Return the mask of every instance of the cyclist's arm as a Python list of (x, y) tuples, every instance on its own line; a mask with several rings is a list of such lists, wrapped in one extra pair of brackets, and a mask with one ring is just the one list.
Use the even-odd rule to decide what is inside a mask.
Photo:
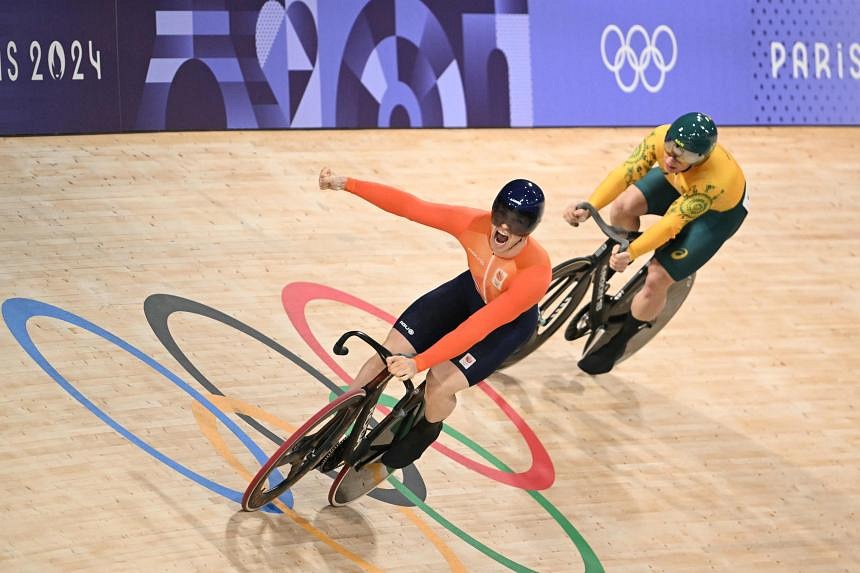
[(538, 303), (545, 293), (551, 279), (552, 270), (549, 266), (538, 265), (520, 270), (510, 288), (472, 315), (451, 332), (443, 337), (423, 353), (418, 354), (415, 358), (417, 370), (421, 371), (462, 354), (484, 338), (495, 329), (514, 320), (521, 314)]
[(466, 208), (424, 201), (413, 195), (393, 187), (377, 183), (348, 178), (346, 184), (346, 190), (364, 199), (382, 209), (393, 214), (404, 217), (427, 226), (442, 230), (456, 236), (463, 231), (480, 211)]
[(692, 196), (682, 195), (671, 204), (664, 216), (630, 244), (628, 251), (632, 260), (645, 253), (655, 250), (676, 236), (684, 226), (709, 210), (713, 199), (708, 195), (703, 193)]
[(624, 163), (616, 168), (605, 178), (591, 195), (588, 200), (595, 208), (600, 209), (604, 207), (617, 197), (628, 187), (643, 177), (657, 161), (657, 145), (659, 141), (659, 129), (655, 129), (640, 143)]

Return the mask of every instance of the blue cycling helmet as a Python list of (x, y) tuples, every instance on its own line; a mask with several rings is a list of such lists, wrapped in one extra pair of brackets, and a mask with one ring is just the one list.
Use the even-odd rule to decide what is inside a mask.
[(504, 185), (497, 195), (492, 206), (492, 220), (494, 225), (499, 226), (506, 222), (511, 232), (519, 235), (527, 235), (534, 231), (541, 219), (544, 211), (544, 195), (540, 187), (533, 182), (525, 179), (515, 179)]

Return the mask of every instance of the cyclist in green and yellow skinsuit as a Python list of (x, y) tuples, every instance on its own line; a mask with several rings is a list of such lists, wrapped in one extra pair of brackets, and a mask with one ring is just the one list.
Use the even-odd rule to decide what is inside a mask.
[[(598, 209), (611, 204), (610, 218), (613, 225), (633, 231), (639, 230), (641, 216), (647, 214), (663, 215), (661, 219), (636, 238), (625, 253), (613, 252), (609, 265), (618, 272), (624, 271), (631, 261), (651, 251), (656, 251), (649, 264), (645, 286), (635, 296), (621, 331), (606, 345), (579, 361), (579, 367), (590, 374), (607, 373), (622, 355), (630, 338), (656, 318), (666, 304), (667, 291), (673, 282), (685, 279), (706, 263), (737, 230), (746, 216), (748, 204), (744, 174), (734, 159), (717, 141), (717, 127), (707, 114), (695, 112), (682, 115), (670, 125), (662, 125), (651, 131), (623, 164), (612, 171), (587, 200)], [(567, 206), (564, 212), (565, 221), (575, 226), (588, 218), (588, 211), (576, 208), (579, 200)]]

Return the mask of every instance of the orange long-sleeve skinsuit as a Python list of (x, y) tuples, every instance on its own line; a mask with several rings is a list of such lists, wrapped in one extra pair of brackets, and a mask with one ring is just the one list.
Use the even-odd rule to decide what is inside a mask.
[(548, 254), (532, 237), (528, 237), (526, 245), (520, 253), (509, 259), (496, 256), (490, 247), (492, 230), (491, 213), (487, 211), (424, 201), (406, 192), (385, 185), (349, 178), (346, 184), (346, 190), (389, 212), (446, 232), (456, 238), (465, 250), (469, 269), (477, 292), (486, 304), (450, 332), (415, 357), (417, 370), (421, 371), (462, 354), (499, 327), (512, 321), (538, 303), (545, 293), (551, 279), (551, 264)]

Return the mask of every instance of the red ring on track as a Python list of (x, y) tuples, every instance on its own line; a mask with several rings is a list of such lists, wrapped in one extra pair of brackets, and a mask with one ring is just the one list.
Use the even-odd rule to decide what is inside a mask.
[[(532, 459), (532, 465), (527, 471), (516, 473), (505, 472), (479, 463), (437, 442), (432, 445), (438, 451), (464, 466), (497, 482), (526, 490), (543, 490), (549, 488), (554, 482), (554, 468), (548, 453), (533, 431), (505, 400), (485, 381), (477, 385), (497, 405), (519, 431), (529, 448)], [(282, 303), (287, 315), (296, 330), (312, 350), (348, 385), (353, 380), (334, 360), (322, 346), (311, 331), (304, 309), (311, 300), (323, 299), (343, 303), (364, 311), (392, 325), (396, 318), (382, 310), (352, 295), (318, 283), (296, 282), (285, 286), (282, 291)]]

